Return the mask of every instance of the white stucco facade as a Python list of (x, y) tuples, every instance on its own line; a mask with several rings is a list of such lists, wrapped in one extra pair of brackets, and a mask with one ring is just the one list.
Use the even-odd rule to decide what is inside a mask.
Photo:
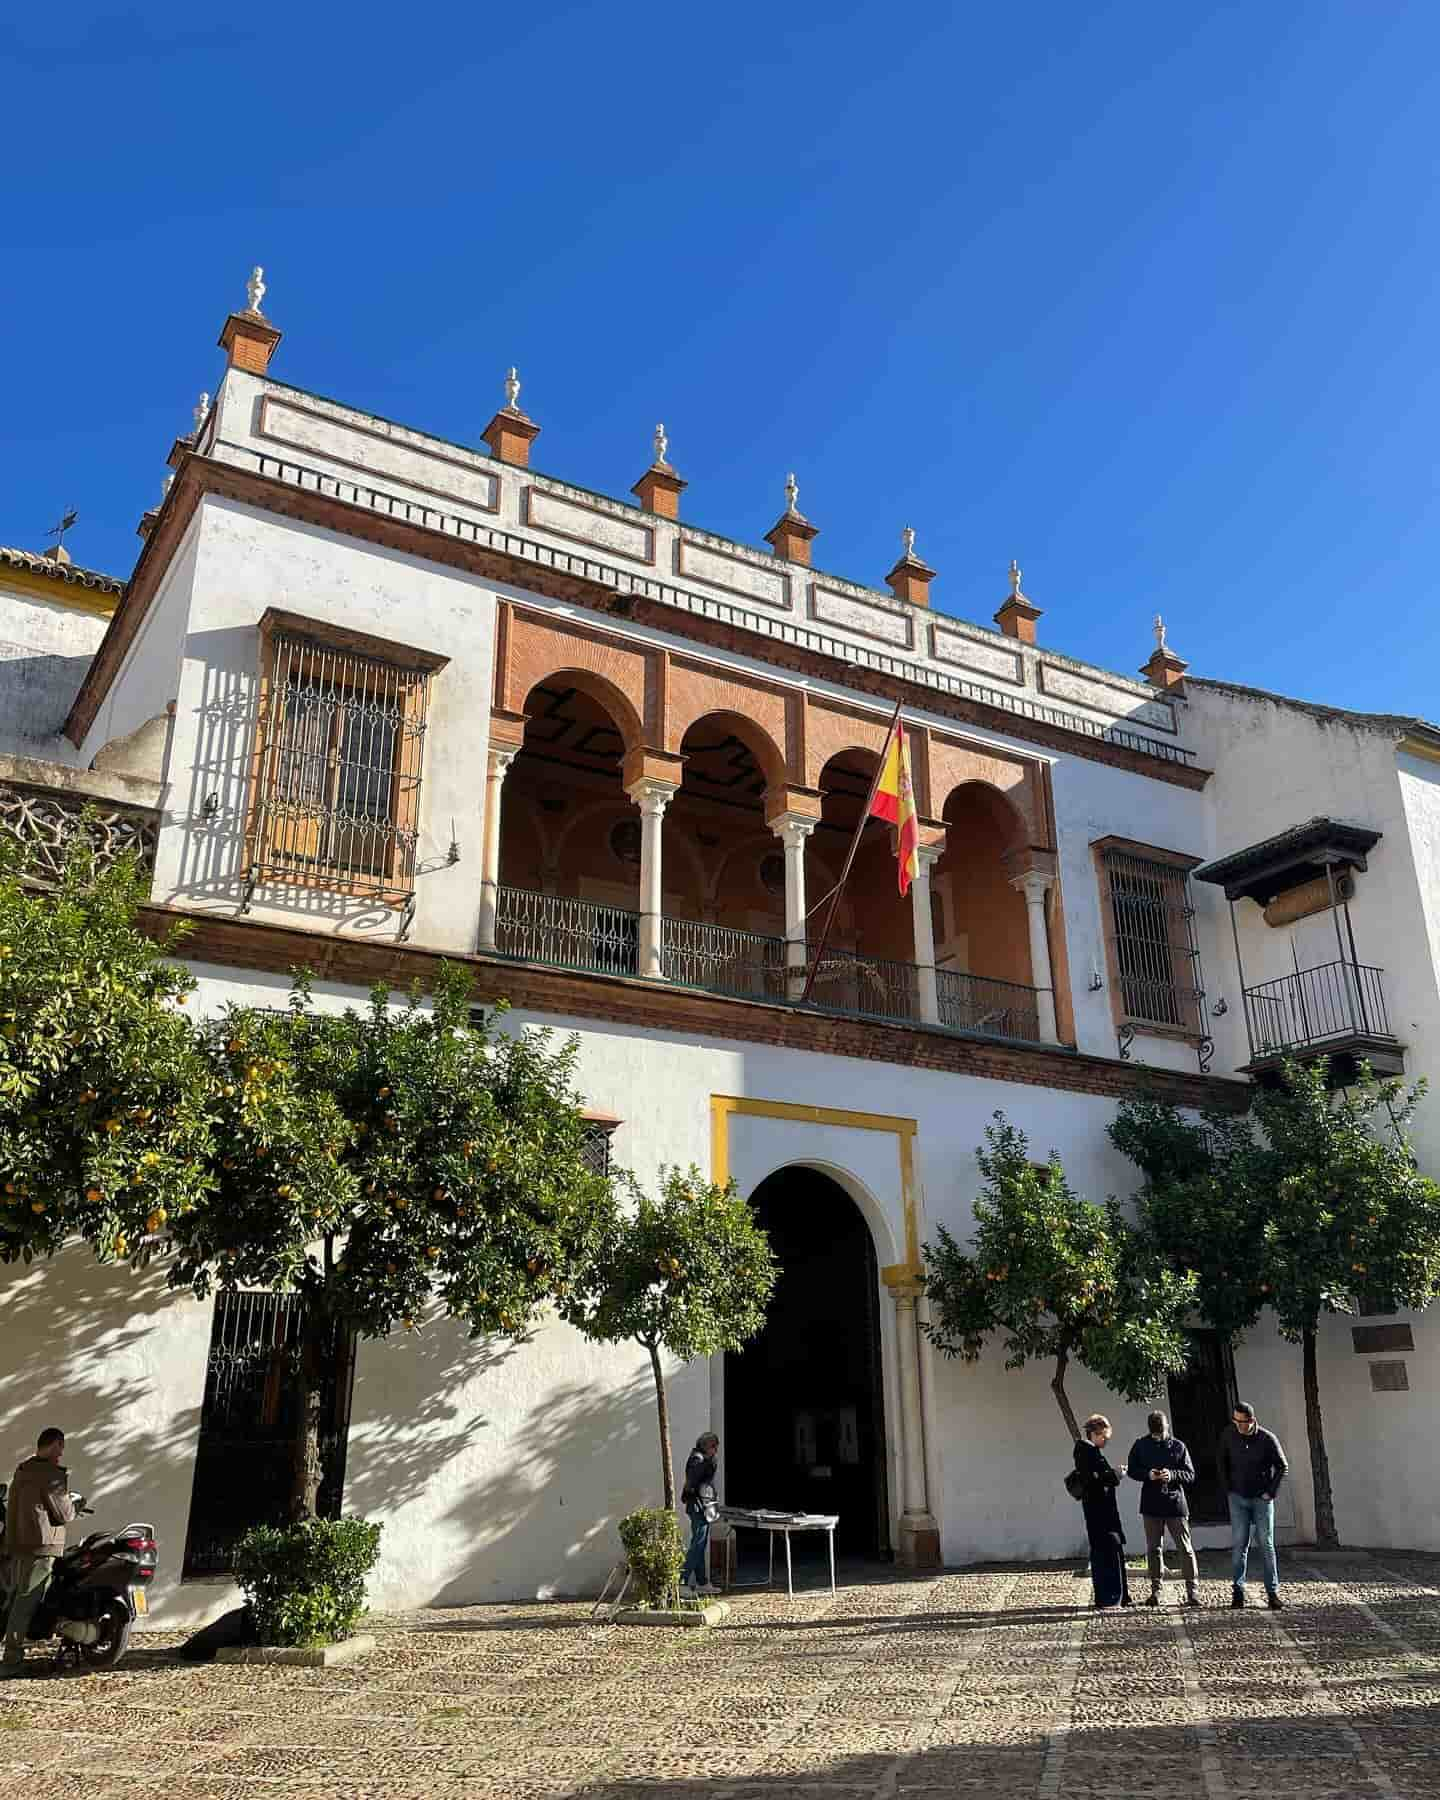
[[(314, 949), (318, 1005), (363, 1004), (365, 980), (332, 977), (334, 947), (370, 946), (399, 984), (412, 951), (470, 958), (491, 974), (502, 783), (531, 722), (503, 698), (507, 630), (569, 638), (574, 658), (541, 667), (620, 695), (626, 666), (649, 671), (625, 747), (625, 792), (645, 814), (643, 859), (686, 853), (665, 813), (687, 759), (648, 715), (681, 679), (757, 698), (793, 723), (828, 708), (856, 721), (857, 744), (901, 695), (908, 728), (1020, 773), (1037, 800), (1003, 879), (1035, 881), (1060, 1043), (987, 1044), (984, 1022), (953, 1055), (934, 1018), (846, 1033), (822, 1018), (808, 1040), (777, 1003), (697, 1013), (670, 984), (526, 968), (505, 1029), (575, 1032), (585, 1105), (615, 1124), (613, 1156), (649, 1185), (665, 1164), (697, 1165), (751, 1193), (781, 1169), (820, 1170), (855, 1204), (874, 1244), (883, 1486), (896, 1548), (934, 1533), (945, 1561), (1068, 1554), (1080, 1545), (1079, 1513), (1060, 1487), (1066, 1449), (1045, 1369), (1006, 1373), (998, 1348), (966, 1367), (936, 1356), (917, 1327), (914, 1277), (921, 1248), (940, 1224), (965, 1239), (980, 1181), (974, 1153), (997, 1110), (1025, 1130), (1038, 1161), (1057, 1151), (1075, 1188), (1100, 1200), (1138, 1185), (1106, 1136), (1117, 1103), (1148, 1067), (1191, 1105), (1233, 1096), (1249, 1055), (1241, 981), (1268, 982), (1336, 954), (1329, 913), (1269, 927), (1250, 900), (1231, 913), (1217, 887), (1191, 884), (1198, 1028), (1117, 1031), (1116, 920), (1096, 856), (1107, 842), (1205, 864), (1323, 813), (1381, 833), (1350, 904), (1360, 961), (1382, 965), (1391, 1020), (1413, 1073), (1433, 1067), (1440, 1038), (1440, 764), (1418, 722), (1362, 720), (1211, 682), (1161, 689), (562, 482), (232, 367), (159, 518), (104, 646), (103, 621), (0, 586), (0, 638), (66, 664), (4, 713), (0, 750), (47, 758), (78, 781), (124, 756), (156, 818), (152, 899), (228, 932), (195, 954), (199, 1011), (280, 1000), (287, 964)], [(656, 1489), (653, 1390), (640, 1352), (595, 1349), (552, 1320), (523, 1346), (469, 1341), (441, 1320), (412, 1336), (358, 1347), (349, 1422), (344, 1505), (386, 1525), (374, 1603), (392, 1607), (593, 1591), (614, 1558), (614, 1521)], [(181, 1580), (213, 1309), (71, 1252), (51, 1266), (0, 1274), (0, 1424), (8, 1450), (51, 1421), (68, 1430), (72, 1466), (105, 1514), (153, 1517), (163, 1538), (155, 1623), (198, 1621), (229, 1601), (225, 1583)], [(410, 908), (314, 881), (250, 883), (263, 619), (275, 613), (431, 657)], [(1344, 1319), (1327, 1320), (1319, 1350), (1337, 1508), (1348, 1541), (1440, 1548), (1434, 1331), (1415, 1317), (1408, 1390), (1377, 1393)], [(1285, 1442), (1294, 1469), (1280, 1510), (1282, 1534), (1313, 1531), (1298, 1352), (1263, 1323), (1235, 1353), (1237, 1386)], [(676, 1448), (705, 1427), (737, 1431), (723, 1360), (669, 1373)], [(793, 768), (760, 832), (813, 833), (823, 807)], [(1144, 1422), (1076, 1368), (1070, 1378), (1075, 1411), (1107, 1410), (1123, 1446)], [(1440, 1171), (1440, 1107), (1415, 1127), (1423, 1160)]]

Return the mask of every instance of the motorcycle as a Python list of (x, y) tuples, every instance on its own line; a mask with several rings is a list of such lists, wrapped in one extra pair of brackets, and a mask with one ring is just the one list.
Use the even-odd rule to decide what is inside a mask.
[[(123, 1658), (135, 1620), (148, 1612), (147, 1586), (155, 1574), (159, 1554), (153, 1525), (135, 1522), (114, 1535), (96, 1531), (55, 1559), (47, 1590), (32, 1616), (27, 1641), (59, 1640), (59, 1662), (110, 1670)], [(72, 1495), (77, 1517), (94, 1515), (82, 1496)], [(0, 1483), (0, 1517), (3, 1513), (6, 1490)]]

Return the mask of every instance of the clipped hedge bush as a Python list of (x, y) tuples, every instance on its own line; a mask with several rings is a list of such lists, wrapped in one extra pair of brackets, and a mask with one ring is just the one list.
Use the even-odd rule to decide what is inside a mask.
[(257, 1643), (269, 1646), (316, 1647), (350, 1637), (365, 1607), (365, 1581), (377, 1558), (382, 1525), (358, 1519), (317, 1519), (284, 1526), (256, 1526), (246, 1532), (235, 1547), (234, 1574), (247, 1598), (254, 1622)]
[(656, 1609), (675, 1608), (678, 1604), (679, 1579), (684, 1558), (681, 1533), (676, 1514), (668, 1508), (638, 1509), (619, 1521), (619, 1535), (645, 1604)]

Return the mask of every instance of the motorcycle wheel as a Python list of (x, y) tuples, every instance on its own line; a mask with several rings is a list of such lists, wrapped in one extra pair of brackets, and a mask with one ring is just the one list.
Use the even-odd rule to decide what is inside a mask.
[(124, 1606), (116, 1604), (104, 1608), (97, 1621), (101, 1634), (96, 1643), (79, 1646), (82, 1661), (92, 1668), (103, 1669), (113, 1668), (125, 1654), (131, 1629), (131, 1620)]

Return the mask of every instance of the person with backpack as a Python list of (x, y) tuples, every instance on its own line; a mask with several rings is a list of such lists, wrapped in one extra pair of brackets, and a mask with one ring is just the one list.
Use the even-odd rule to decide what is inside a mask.
[(718, 1515), (718, 1505), (714, 1486), (720, 1443), (718, 1436), (707, 1432), (699, 1437), (687, 1460), (681, 1499), (691, 1523), (691, 1537), (681, 1575), (682, 1586), (692, 1594), (710, 1597), (718, 1591), (707, 1580), (707, 1551), (711, 1524)]
[(1148, 1435), (1132, 1444), (1126, 1470), (1129, 1477), (1142, 1484), (1139, 1509), (1145, 1531), (1151, 1592), (1147, 1604), (1155, 1608), (1161, 1604), (1163, 1536), (1168, 1531), (1175, 1545), (1186, 1581), (1186, 1606), (1199, 1607), (1198, 1564), (1189, 1529), (1186, 1488), (1194, 1481), (1196, 1472), (1187, 1445), (1171, 1435), (1166, 1414), (1156, 1410), (1148, 1415)]
[(1095, 1609), (1099, 1611), (1132, 1606), (1125, 1563), (1125, 1536), (1115, 1493), (1122, 1477), (1102, 1452), (1113, 1431), (1109, 1419), (1097, 1413), (1086, 1420), (1074, 1448), (1074, 1475), (1067, 1483), (1067, 1489), (1081, 1501), (1088, 1536)]

